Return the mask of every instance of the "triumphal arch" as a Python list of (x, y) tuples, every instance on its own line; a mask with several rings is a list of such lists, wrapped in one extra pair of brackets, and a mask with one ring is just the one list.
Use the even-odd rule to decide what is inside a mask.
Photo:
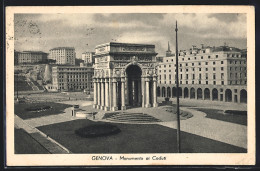
[(156, 89), (157, 87), (156, 60), (155, 45), (121, 43), (109, 42), (111, 43), (102, 44), (95, 47), (95, 59), (93, 83), (94, 83), (94, 102), (93, 107), (107, 111), (125, 110), (128, 107), (154, 107), (158, 106)]

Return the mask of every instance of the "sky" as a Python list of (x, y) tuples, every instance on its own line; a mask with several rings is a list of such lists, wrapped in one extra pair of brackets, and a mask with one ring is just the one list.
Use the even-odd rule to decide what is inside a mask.
[(224, 13), (152, 13), (86, 13), (82, 14), (15, 14), (14, 21), (14, 26), (15, 50), (22, 51), (31, 50), (49, 52), (50, 49), (56, 47), (75, 47), (76, 57), (80, 59), (82, 53), (88, 51), (94, 51), (97, 45), (109, 42), (136, 43), (154, 44), (158, 56), (164, 56), (168, 46), (168, 40), (172, 52), (175, 52), (175, 22), (178, 21), (178, 46), (179, 50), (189, 49), (193, 44), (200, 48), (202, 43), (207, 46), (221, 46), (225, 43), (229, 46), (245, 49), (247, 46), (247, 31), (246, 14)]

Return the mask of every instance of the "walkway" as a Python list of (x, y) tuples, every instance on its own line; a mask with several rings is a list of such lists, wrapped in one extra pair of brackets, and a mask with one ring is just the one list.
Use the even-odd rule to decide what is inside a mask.
[[(207, 115), (203, 112), (202, 112), (190, 109), (186, 107), (182, 107), (181, 110), (182, 110), (193, 113), (193, 117), (189, 119), (185, 120), (181, 120), (181, 131), (186, 132), (204, 137), (229, 144), (247, 149), (247, 126), (217, 120), (204, 117)], [(176, 129), (177, 129), (177, 122), (172, 121), (170, 122), (166, 122), (158, 123), (161, 125)]]
[(21, 119), (21, 118), (16, 115), (15, 116), (15, 126), (16, 128), (20, 128), (26, 131), (32, 138), (38, 142), (48, 151), (53, 154), (66, 154), (71, 152), (57, 142), (40, 131), (36, 128), (30, 125), (25, 121)]

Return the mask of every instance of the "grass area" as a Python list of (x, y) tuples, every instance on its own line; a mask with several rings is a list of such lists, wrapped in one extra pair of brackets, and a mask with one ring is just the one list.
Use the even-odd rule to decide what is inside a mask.
[(33, 90), (31, 86), (27, 83), (25, 76), (23, 76), (19, 75), (17, 80), (17, 76), (14, 76), (14, 90), (16, 94), (17, 89), (18, 87), (18, 91), (31, 91)]
[[(56, 114), (63, 113), (64, 109), (69, 108), (67, 107), (72, 107), (72, 105), (64, 104), (49, 102), (43, 102), (41, 103), (33, 103), (19, 104), (15, 104), (15, 114), (22, 118), (23, 119), (27, 119), (39, 117), (51, 115)], [(38, 107), (43, 106), (48, 106), (52, 107), (50, 109), (38, 112), (36, 111), (29, 111), (26, 109), (36, 106)]]
[(224, 114), (224, 111), (215, 109), (201, 108), (196, 108), (194, 109), (202, 112), (203, 112), (207, 114), (207, 118), (219, 120), (229, 122), (243, 125), (247, 125), (247, 115), (228, 114)]
[[(66, 122), (49, 125), (38, 127), (38, 129), (47, 134), (61, 144), (74, 153), (177, 153), (176, 146), (176, 130), (166, 127), (155, 124), (128, 124), (112, 123), (116, 126), (122, 131), (118, 134), (104, 137), (88, 138), (83, 138), (75, 134), (74, 131), (80, 128), (97, 124), (103, 124), (103, 122), (95, 122), (88, 120), (75, 120)], [(246, 149), (238, 147), (217, 141), (202, 137), (192, 134), (181, 132), (181, 151), (184, 153), (245, 153), (248, 151)]]
[(14, 137), (15, 149), (15, 154), (49, 154), (49, 152), (40, 144), (27, 133), (22, 129), (15, 129)]

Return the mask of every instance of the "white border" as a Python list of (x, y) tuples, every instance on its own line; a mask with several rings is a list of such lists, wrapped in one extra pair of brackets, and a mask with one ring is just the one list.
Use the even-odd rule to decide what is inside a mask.
[[(42, 7), (33, 6), (29, 7), (6, 7), (6, 30), (7, 34), (6, 55), (6, 103), (7, 107), (6, 114), (6, 125), (7, 130), (6, 134), (7, 154), (7, 166), (72, 166), (87, 165), (91, 166), (98, 165), (251, 165), (255, 164), (255, 82), (255, 12), (253, 6), (113, 6), (104, 6), (80, 7), (76, 6), (68, 7)], [(202, 154), (198, 153), (170, 154), (123, 154), (125, 157), (150, 157), (154, 155), (159, 156), (165, 156), (167, 160), (158, 161), (154, 160), (144, 160), (140, 161), (136, 160), (132, 161), (108, 160), (93, 160), (90, 158), (94, 155), (88, 154), (36, 154), (30, 155), (14, 154), (14, 83), (14, 57), (14, 39), (8, 39), (8, 36), (13, 37), (14, 35), (14, 14), (17, 13), (98, 13), (101, 11), (104, 13), (247, 13), (247, 44), (248, 48), (247, 59), (247, 66), (248, 82), (247, 80), (248, 102), (248, 153), (239, 154), (213, 153)], [(122, 154), (114, 154), (112, 156), (119, 158)]]

